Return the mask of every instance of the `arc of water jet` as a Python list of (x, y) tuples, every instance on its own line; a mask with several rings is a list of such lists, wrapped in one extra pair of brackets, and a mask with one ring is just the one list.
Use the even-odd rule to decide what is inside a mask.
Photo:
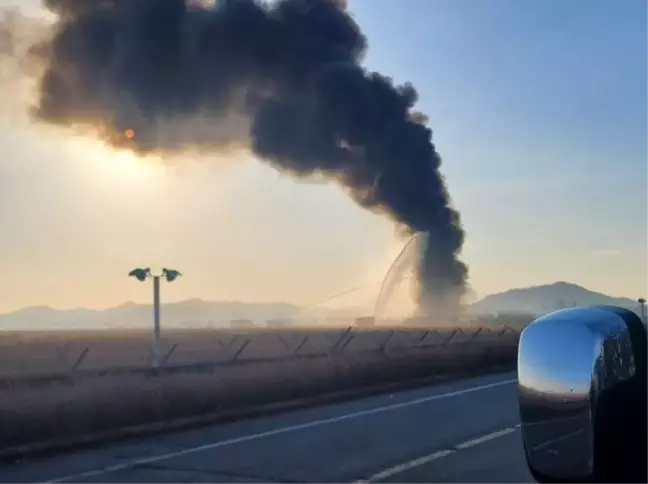
[[(324, 303), (342, 296), (364, 289), (374, 286), (383, 285), (385, 280), (380, 281), (376, 281), (358, 286), (334, 293), (314, 303), (303, 309), (300, 313), (303, 313), (310, 309), (312, 309)], [(395, 281), (396, 282), (413, 277), (413, 275), (404, 274)]]
[(298, 314), (303, 314), (307, 311), (316, 307), (326, 302), (351, 293), (374, 286), (381, 285), (380, 290), (374, 306), (374, 319), (376, 319), (383, 302), (387, 300), (395, 285), (405, 279), (413, 278), (414, 274), (407, 274), (403, 268), (399, 269), (401, 262), (406, 261), (410, 253), (410, 248), (415, 244), (422, 243), (422, 238), (427, 235), (424, 233), (417, 233), (410, 238), (389, 267), (383, 280), (364, 284), (358, 286), (334, 293), (316, 302), (301, 310)]
[[(391, 264), (383, 280), (374, 308), (373, 320), (377, 320), (379, 314), (385, 301), (387, 300), (396, 284), (409, 276), (404, 272), (408, 267), (401, 267), (401, 262), (406, 261), (410, 253), (410, 247), (416, 244), (423, 242), (422, 238), (426, 237), (426, 233), (417, 233), (410, 238), (398, 255)], [(391, 277), (393, 273), (397, 273), (396, 277)]]

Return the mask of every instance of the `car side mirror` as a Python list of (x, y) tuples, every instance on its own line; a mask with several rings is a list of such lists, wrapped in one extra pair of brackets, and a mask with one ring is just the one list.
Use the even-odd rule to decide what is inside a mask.
[(647, 335), (645, 326), (636, 314), (626, 309), (608, 306), (561, 309), (538, 319), (525, 328), (520, 337), (518, 353), (518, 399), (522, 433), (527, 465), (537, 482), (646, 482), (647, 426), (647, 375), (646, 371)]

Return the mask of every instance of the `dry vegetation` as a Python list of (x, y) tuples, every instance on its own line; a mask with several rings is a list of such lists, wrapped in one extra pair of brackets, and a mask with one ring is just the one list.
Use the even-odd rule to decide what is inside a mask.
[[(184, 365), (216, 361), (265, 359), (277, 358), (292, 354), (296, 349), (299, 355), (310, 355), (328, 353), (341, 340), (346, 352), (376, 349), (389, 337), (387, 344), (391, 347), (412, 347), (441, 343), (457, 331), (450, 343), (455, 344), (471, 338), (477, 329), (463, 328), (433, 330), (425, 334), (425, 329), (399, 328), (390, 336), (390, 329), (382, 329), (338, 328), (334, 329), (307, 330), (301, 329), (270, 330), (262, 329), (241, 331), (223, 330), (168, 330), (163, 333), (161, 352), (167, 366)], [(0, 333), (0, 377), (58, 373), (81, 372), (109, 368), (148, 367), (151, 362), (151, 336), (149, 332), (138, 330), (102, 331)], [(483, 330), (473, 339), (482, 343), (497, 339), (503, 326), (494, 326)]]
[[(411, 329), (394, 332), (383, 330), (352, 331), (345, 336), (341, 330), (300, 332), (292, 330), (247, 332), (241, 335), (230, 332), (211, 333), (186, 331), (166, 334), (165, 347), (177, 346), (169, 361), (180, 371), (155, 374), (147, 372), (89, 377), (81, 370), (70, 372), (70, 359), (62, 357), (61, 346), (65, 345), (73, 359), (84, 348), (90, 348), (83, 363), (89, 370), (98, 366), (148, 367), (148, 334), (139, 332), (107, 335), (89, 334), (21, 337), (21, 342), (2, 340), (0, 374), (13, 373), (13, 382), (19, 382), (23, 377), (14, 373), (17, 368), (22, 375), (46, 372), (69, 374), (68, 383), (63, 385), (53, 380), (51, 384), (36, 386), (4, 385), (0, 391), (0, 449), (55, 439), (67, 439), (117, 428), (207, 413), (232, 411), (257, 405), (440, 374), (450, 375), (488, 371), (503, 365), (514, 366), (517, 342), (516, 333), (495, 330), (429, 332)], [(231, 363), (235, 354), (249, 340), (240, 356), (247, 364)], [(196, 370), (199, 361), (211, 361), (216, 363)]]

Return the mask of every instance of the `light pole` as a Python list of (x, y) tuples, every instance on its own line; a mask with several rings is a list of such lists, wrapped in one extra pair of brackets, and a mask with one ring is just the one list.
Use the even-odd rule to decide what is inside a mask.
[(128, 273), (129, 277), (135, 277), (138, 281), (143, 282), (149, 278), (153, 278), (153, 346), (152, 350), (153, 360), (153, 366), (157, 368), (159, 364), (160, 330), (160, 278), (163, 277), (169, 282), (173, 282), (178, 276), (181, 276), (180, 272), (176, 270), (163, 268), (160, 274), (156, 275), (152, 274), (150, 268), (137, 268)]
[(646, 316), (646, 301), (644, 298), (640, 298), (637, 300), (640, 305), (641, 313), (641, 318), (644, 325), (648, 325), (648, 322)]

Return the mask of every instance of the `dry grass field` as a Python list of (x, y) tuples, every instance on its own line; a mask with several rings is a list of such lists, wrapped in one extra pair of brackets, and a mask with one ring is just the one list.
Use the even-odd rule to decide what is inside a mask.
[[(415, 329), (351, 329), (321, 330), (258, 330), (239, 332), (174, 331), (166, 333), (163, 342), (167, 358), (161, 371), (150, 370), (150, 335), (144, 332), (52, 334), (2, 335), (0, 341), (0, 455), (17, 446), (38, 442), (68, 440), (112, 429), (216, 412), (229, 412), (268, 403), (436, 375), (451, 375), (487, 371), (491, 368), (514, 365), (518, 333), (505, 328), (473, 329), (466, 328), (438, 331)], [(40, 378), (38, 386), (30, 383), (36, 377)], [(66, 380), (56, 379), (65, 374)]]
[[(454, 345), (469, 341), (473, 343), (485, 344), (505, 336), (511, 336), (516, 333), (501, 326), (476, 328), (458, 328), (434, 330), (414, 329), (341, 328), (329, 329), (259, 329), (242, 331), (222, 330), (168, 330), (163, 333), (161, 344), (161, 358), (166, 366), (188, 365), (205, 362), (264, 360), (295, 355), (320, 355), (342, 350), (346, 353), (379, 349), (383, 343), (388, 348), (412, 348), (423, 346), (447, 344)], [(151, 336), (149, 332), (138, 330), (102, 331), (0, 333), (0, 378), (57, 373), (79, 372), (111, 368), (148, 367), (151, 363)]]

